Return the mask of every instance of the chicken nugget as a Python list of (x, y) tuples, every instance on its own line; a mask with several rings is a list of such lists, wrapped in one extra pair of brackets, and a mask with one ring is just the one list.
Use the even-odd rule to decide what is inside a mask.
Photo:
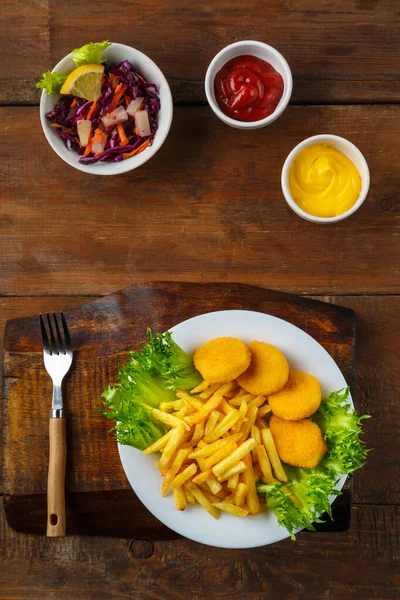
[(280, 390), (287, 382), (289, 375), (289, 365), (283, 353), (275, 347), (264, 342), (254, 341), (247, 345), (251, 353), (251, 360), (249, 368), (237, 379), (237, 383), (250, 393), (255, 395), (266, 396)]
[(319, 408), (322, 398), (322, 393), (319, 381), (311, 375), (305, 373), (294, 371), (290, 371), (288, 381), (282, 389), (268, 397), (268, 403), (274, 415), (282, 419), (296, 421), (310, 416)]
[(234, 380), (248, 368), (251, 358), (251, 354), (245, 343), (241, 339), (230, 337), (221, 337), (211, 340), (196, 350), (194, 357), (194, 365), (208, 383), (224, 383)]
[(270, 422), (270, 428), (280, 459), (285, 463), (294, 466), (305, 468), (312, 468), (316, 467), (326, 452), (327, 447), (321, 431), (317, 424), (308, 419), (297, 421), (287, 421), (272, 415)]

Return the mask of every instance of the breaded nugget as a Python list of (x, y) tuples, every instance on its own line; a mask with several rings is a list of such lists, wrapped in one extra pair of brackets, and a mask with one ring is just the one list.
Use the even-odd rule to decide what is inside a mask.
[(251, 357), (250, 351), (242, 340), (230, 337), (221, 337), (211, 340), (196, 350), (194, 357), (194, 365), (208, 383), (223, 383), (231, 381), (235, 379), (247, 369), (250, 363)]
[(270, 421), (270, 428), (280, 459), (289, 465), (306, 468), (312, 468), (316, 467), (326, 452), (327, 447), (321, 431), (317, 424), (308, 419), (297, 421), (286, 421), (272, 415)]
[(287, 360), (280, 350), (273, 346), (264, 342), (254, 341), (247, 345), (251, 353), (251, 360), (249, 368), (237, 379), (238, 384), (251, 394), (265, 396), (278, 391), (286, 384), (289, 374), (289, 366)]
[(282, 389), (268, 397), (268, 402), (273, 414), (282, 419), (296, 421), (310, 416), (319, 408), (322, 398), (322, 393), (319, 381), (311, 375), (302, 372), (290, 371), (288, 381)]

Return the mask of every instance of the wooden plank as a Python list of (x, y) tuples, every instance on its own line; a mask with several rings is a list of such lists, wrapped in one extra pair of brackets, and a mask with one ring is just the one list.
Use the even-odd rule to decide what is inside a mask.
[(28, 2), (24, 0), (3, 0), (1, 5), (0, 28), (0, 51), (1, 55), (0, 76), (0, 104), (26, 104), (37, 103), (39, 98), (39, 91), (35, 89), (34, 84), (41, 76), (43, 72), (51, 69), (49, 15), (49, 8), (50, 0), (36, 0)]
[[(100, 403), (101, 393), (115, 378), (119, 362), (126, 360), (128, 350), (137, 348), (144, 340), (147, 327), (163, 331), (188, 318), (203, 313), (226, 308), (256, 310), (269, 313), (288, 320), (313, 335), (332, 355), (351, 384), (353, 377), (353, 350), (354, 336), (352, 311), (327, 304), (281, 294), (250, 286), (216, 284), (210, 285), (154, 283), (141, 285), (102, 299), (78, 309), (65, 312), (76, 352), (74, 369), (64, 385), (69, 426), (67, 472), (67, 489), (71, 492), (98, 492), (130, 489), (119, 460), (114, 438), (108, 433), (109, 425), (93, 406)], [(4, 449), (4, 494), (15, 496), (45, 493), (46, 489), (49, 404), (51, 393), (51, 382), (43, 367), (42, 346), (37, 317), (22, 320), (16, 319), (7, 323), (3, 349), (3, 425)]]
[(266, 597), (270, 600), (281, 600), (285, 598), (319, 600), (323, 597), (345, 600), (392, 600), (399, 596), (400, 510), (393, 506), (355, 506), (353, 510), (353, 525), (347, 533), (301, 533), (296, 542), (285, 540), (275, 545), (249, 550), (226, 550), (202, 546), (184, 539), (153, 542), (145, 540), (123, 540), (116, 538), (93, 538), (85, 536), (70, 536), (56, 541), (40, 536), (29, 536), (18, 534), (7, 527), (2, 510), (0, 506), (0, 530), (2, 565), (0, 576), (0, 596), (6, 600), (44, 600), (56, 598), (60, 600), (121, 600), (126, 598), (142, 600), (195, 598), (199, 600), (239, 598), (255, 600)]
[[(356, 502), (383, 503), (400, 503), (399, 489), (397, 485), (400, 475), (397, 457), (400, 451), (399, 420), (399, 405), (398, 400), (400, 389), (398, 379), (393, 375), (399, 372), (398, 341), (400, 334), (398, 316), (400, 309), (400, 298), (392, 296), (341, 296), (339, 297), (324, 297), (323, 300), (347, 306), (355, 311), (358, 324), (356, 355), (355, 401), (360, 412), (371, 414), (373, 418), (364, 422), (367, 446), (375, 449), (369, 455), (366, 467), (355, 475), (354, 498)], [(88, 302), (90, 298), (0, 298), (0, 329), (2, 333), (6, 320), (40, 312), (72, 308)]]
[(317, 3), (311, 0), (275, 0), (268, 2), (257, 0), (244, 6), (242, 0), (220, 0), (216, 2), (189, 4), (183, 0), (152, 0), (139, 4), (130, 0), (122, 0), (118, 5), (118, 10), (106, 0), (83, 6), (79, 0), (69, 0), (68, 4), (51, 1), (52, 23), (52, 66), (74, 48), (89, 41), (107, 38), (136, 47), (150, 56), (161, 68), (170, 82), (175, 102), (204, 102), (204, 76), (209, 62), (223, 46), (241, 39), (254, 39), (269, 43), (283, 53), (292, 68), (295, 80), (293, 101), (334, 103), (363, 101), (392, 102), (400, 100), (398, 48), (397, 42), (400, 35), (399, 4), (394, 0), (343, 0), (339, 3), (326, 0)]
[(372, 418), (364, 422), (363, 427), (366, 433), (364, 438), (368, 447), (374, 449), (368, 454), (367, 465), (354, 476), (354, 501), (364, 503), (393, 503), (400, 504), (400, 465), (398, 459), (400, 452), (400, 405), (398, 399), (400, 395), (400, 362), (398, 349), (400, 334), (400, 296), (376, 297), (341, 296), (334, 298), (329, 297), (319, 298), (351, 308), (355, 311), (357, 328), (356, 345), (356, 373), (355, 396), (357, 408), (361, 414), (370, 414)]
[[(2, 195), (0, 229), (0, 295), (99, 295), (121, 289), (141, 280), (232, 281), (251, 283), (297, 293), (319, 294), (398, 293), (400, 289), (398, 227), (400, 142), (397, 134), (400, 106), (302, 107), (289, 107), (280, 119), (267, 128), (251, 132), (238, 131), (224, 125), (205, 107), (183, 107), (176, 109), (171, 134), (158, 154), (138, 170), (119, 177), (90, 176), (73, 169), (60, 160), (43, 138), (36, 108), (1, 108), (0, 115), (6, 134), (2, 152)], [(287, 154), (301, 140), (323, 130), (348, 137), (365, 153), (372, 175), (370, 194), (362, 208), (349, 219), (334, 225), (316, 225), (300, 219), (286, 206), (280, 187), (281, 169)], [(22, 137), (29, 161), (19, 152)]]
[[(90, 301), (87, 297), (56, 297), (10, 298), (0, 298), (0, 340), (2, 344), (6, 321), (10, 319), (26, 317), (28, 314), (32, 315), (49, 312), (67, 310), (79, 306)], [(0, 494), (2, 493), (3, 475), (3, 470), (0, 468)], [(0, 444), (0, 465), (2, 462), (3, 444)], [(2, 410), (0, 410), (0, 430), (2, 430)], [(0, 388), (1, 390), (2, 373), (0, 373)]]

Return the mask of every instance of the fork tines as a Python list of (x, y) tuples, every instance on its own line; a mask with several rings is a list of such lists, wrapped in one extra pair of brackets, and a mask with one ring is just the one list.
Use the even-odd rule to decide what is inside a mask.
[[(49, 355), (72, 354), (72, 347), (71, 340), (67, 324), (63, 312), (59, 313), (59, 318), (53, 311), (52, 315), (53, 319), (51, 317), (49, 313), (46, 313), (47, 325), (49, 336), (47, 332), (44, 318), (40, 312), (40, 321), (44, 352)], [(59, 323), (59, 319), (61, 319), (63, 335), (62, 335)], [(52, 325), (52, 319), (55, 324)], [(54, 330), (55, 328), (56, 336)]]

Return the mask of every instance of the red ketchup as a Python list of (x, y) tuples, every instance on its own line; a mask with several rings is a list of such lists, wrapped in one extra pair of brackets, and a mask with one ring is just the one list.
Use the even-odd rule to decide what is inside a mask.
[(274, 112), (283, 94), (284, 86), (282, 76), (267, 62), (251, 55), (244, 55), (233, 58), (224, 65), (216, 75), (214, 85), (216, 100), (223, 113), (236, 120), (249, 122), (263, 119)]

